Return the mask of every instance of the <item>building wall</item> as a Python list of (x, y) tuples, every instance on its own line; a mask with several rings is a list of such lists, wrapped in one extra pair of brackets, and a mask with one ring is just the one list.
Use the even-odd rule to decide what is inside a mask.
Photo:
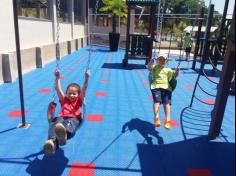
[(0, 53), (2, 53), (10, 51), (14, 48), (15, 48), (15, 38), (14, 31), (13, 14), (13, 8), (12, 1), (10, 0), (0, 0)]
[[(57, 0), (50, 0), (50, 7), (51, 20), (23, 17), (18, 17), (19, 29), (21, 52), (22, 72), (25, 73), (33, 69), (43, 67), (47, 63), (55, 60), (56, 52), (55, 46), (57, 33), (56, 1)], [(16, 57), (15, 34), (14, 30), (13, 7), (12, 0), (0, 0), (0, 68), (0, 84), (4, 82), (11, 82), (16, 80), (17, 76), (15, 73), (17, 72), (16, 61)], [(60, 23), (59, 37), (59, 41), (61, 46), (61, 58), (65, 55), (69, 54), (77, 49), (80, 49), (82, 41), (86, 41), (87, 35), (87, 31), (85, 25), (81, 24), (79, 25), (75, 25), (73, 20), (74, 16), (73, 5), (75, 0), (68, 0), (70, 7), (70, 23)], [(81, 0), (81, 8), (86, 9), (86, 0)], [(86, 14), (83, 12), (84, 18), (86, 18)]]
[[(48, 44), (53, 43), (53, 34), (52, 21), (46, 20), (38, 20), (34, 18), (19, 17), (19, 28), (20, 36), (21, 48), (24, 49), (29, 48), (36, 47), (40, 45), (44, 45)], [(12, 48), (12, 51), (14, 51), (14, 45)]]

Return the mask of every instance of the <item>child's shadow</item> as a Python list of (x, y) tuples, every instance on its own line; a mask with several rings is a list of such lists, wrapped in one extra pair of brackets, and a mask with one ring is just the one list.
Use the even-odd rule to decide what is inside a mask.
[(135, 118), (135, 119), (130, 120), (130, 121), (123, 125), (122, 129), (122, 133), (124, 133), (128, 127), (128, 129), (131, 133), (134, 130), (136, 130), (144, 137), (148, 144), (153, 145), (152, 137), (148, 136), (150, 135), (156, 138), (158, 144), (164, 144), (163, 138), (160, 136), (158, 131), (156, 131), (155, 127), (152, 123)]
[(41, 161), (36, 155), (36, 158), (33, 160), (31, 160), (29, 165), (26, 170), (26, 172), (30, 174), (32, 176), (61, 176), (63, 172), (66, 167), (69, 160), (64, 156), (64, 151), (59, 148), (54, 156), (48, 156), (44, 155)]

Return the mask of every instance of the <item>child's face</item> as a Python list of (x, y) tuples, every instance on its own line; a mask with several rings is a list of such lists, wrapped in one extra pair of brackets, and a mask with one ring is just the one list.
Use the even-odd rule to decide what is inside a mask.
[(162, 57), (159, 57), (157, 60), (157, 61), (160, 66), (164, 66), (166, 62), (166, 59)]
[(77, 100), (75, 99), (78, 98), (79, 94), (79, 91), (77, 87), (70, 86), (72, 87), (69, 87), (66, 93), (67, 98), (71, 101)]

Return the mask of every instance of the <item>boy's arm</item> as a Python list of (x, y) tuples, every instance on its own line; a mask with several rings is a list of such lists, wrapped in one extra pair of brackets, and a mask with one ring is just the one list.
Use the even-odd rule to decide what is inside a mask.
[(55, 72), (55, 87), (59, 100), (60, 100), (64, 99), (64, 95), (65, 96), (61, 88), (60, 79), (60, 73), (57, 69)]
[(88, 83), (90, 75), (90, 70), (87, 70), (85, 73), (85, 80), (82, 88), (81, 95), (81, 99), (83, 100), (85, 96), (88, 85)]
[(148, 64), (147, 66), (149, 71), (151, 71), (153, 66), (154, 61), (155, 60), (151, 59)]
[(175, 77), (178, 77), (179, 75), (179, 69), (180, 71), (179, 67), (177, 67), (174, 74), (175, 74)]

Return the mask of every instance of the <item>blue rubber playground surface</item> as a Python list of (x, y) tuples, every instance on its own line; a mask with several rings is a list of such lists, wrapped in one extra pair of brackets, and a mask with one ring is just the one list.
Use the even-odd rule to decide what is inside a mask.
[[(55, 156), (49, 157), (43, 154), (42, 149), (47, 136), (48, 123), (46, 117), (47, 107), (53, 96), (55, 62), (51, 62), (41, 69), (36, 69), (23, 76), (26, 121), (32, 125), (27, 129), (16, 128), (21, 121), (20, 101), (18, 81), (0, 85), (0, 176), (25, 176), (29, 175), (36, 176), (107, 176), (235, 176), (235, 97), (229, 95), (220, 137), (210, 142), (207, 138), (213, 106), (202, 103), (201, 101), (214, 105), (214, 99), (197, 88), (196, 95), (199, 100), (194, 99), (193, 107), (189, 107), (195, 82), (198, 75), (196, 71), (186, 68), (187, 62), (181, 62), (181, 69), (177, 87), (173, 94), (172, 101), (172, 129), (167, 131), (163, 126), (164, 116), (163, 106), (161, 109), (160, 116), (162, 120), (162, 126), (154, 129), (153, 122), (152, 99), (148, 81), (148, 72), (144, 65), (144, 61), (131, 60), (127, 68), (122, 67), (122, 60), (124, 56), (124, 50), (110, 53), (107, 48), (94, 46), (90, 63), (91, 75), (86, 96), (86, 103), (85, 120), (75, 137), (69, 140), (66, 146), (60, 147)], [(60, 62), (60, 68), (62, 75), (61, 80), (63, 91), (70, 82), (83, 83), (85, 69), (88, 62), (88, 53), (91, 47), (86, 47), (62, 58)], [(209, 92), (216, 95), (216, 85), (204, 77), (200, 77), (200, 84)], [(174, 68), (177, 64), (178, 56), (172, 56), (167, 66)], [(219, 82), (219, 75), (213, 73), (209, 78), (215, 82)]]

